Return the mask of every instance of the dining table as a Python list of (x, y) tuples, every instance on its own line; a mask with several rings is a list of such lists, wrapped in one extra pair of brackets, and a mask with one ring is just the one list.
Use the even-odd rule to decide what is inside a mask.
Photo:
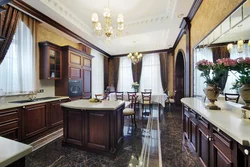
[[(162, 93), (152, 93), (151, 95), (151, 99), (152, 103), (161, 104), (162, 107), (165, 107), (165, 101), (166, 101), (168, 96), (166, 94)], [(109, 96), (109, 100), (116, 100), (116, 94), (114, 93), (110, 93)], [(124, 92), (123, 95), (123, 99), (124, 101), (128, 101), (128, 96), (127, 92)], [(139, 91), (136, 95), (138, 95), (138, 100), (141, 101), (142, 99), (142, 95)]]

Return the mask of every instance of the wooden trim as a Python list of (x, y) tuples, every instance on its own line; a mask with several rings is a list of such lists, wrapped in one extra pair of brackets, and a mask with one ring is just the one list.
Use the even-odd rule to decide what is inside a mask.
[(189, 19), (190, 20), (192, 20), (194, 16), (198, 10), (203, 0), (195, 0), (194, 3), (193, 3), (191, 8), (187, 16)]
[(85, 44), (90, 47), (107, 56), (110, 57), (110, 55), (106, 52), (88, 41), (83, 38), (67, 28), (63, 26), (57, 22), (47, 16), (29, 5), (22, 0), (13, 0), (11, 3), (11, 4), (20, 9), (41, 20), (42, 21), (43, 21), (54, 27), (68, 35), (78, 40), (84, 44)]
[[(139, 51), (137, 52), (144, 54), (158, 53), (167, 52), (173, 52), (174, 51), (173, 48), (171, 48), (167, 49), (155, 50), (149, 51), (139, 52)], [(123, 57), (128, 55), (130, 53), (125, 53), (127, 54), (112, 55), (111, 57)]]

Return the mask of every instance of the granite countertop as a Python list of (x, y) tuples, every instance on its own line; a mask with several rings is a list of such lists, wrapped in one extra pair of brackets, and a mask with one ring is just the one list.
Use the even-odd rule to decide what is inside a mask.
[(121, 105), (125, 104), (125, 102), (120, 100), (114, 101), (103, 100), (102, 102), (94, 103), (88, 101), (90, 100), (78, 100), (74, 101), (61, 104), (62, 107), (75, 109), (88, 110), (114, 110), (121, 106)]
[[(21, 103), (9, 103), (10, 101), (8, 101), (4, 103), (1, 104), (0, 102), (0, 110), (8, 109), (12, 108), (16, 108), (30, 105), (42, 103), (54, 101), (68, 99), (70, 98), (66, 96), (54, 96), (58, 98), (43, 100), (35, 101), (31, 102)], [(26, 99), (18, 99), (18, 101), (21, 100), (28, 100)], [(14, 100), (13, 100), (12, 101), (16, 101)]]
[(12, 140), (1, 137), (0, 138), (0, 166), (6, 166), (16, 161), (32, 152), (32, 146), (17, 142), (17, 141)]
[[(241, 117), (242, 111), (241, 104), (233, 103), (234, 102), (221, 101), (217, 101), (216, 104), (217, 105), (222, 108), (220, 109), (222, 110), (210, 110), (204, 107), (207, 104), (198, 99), (194, 98), (182, 98), (181, 101), (183, 103), (195, 111), (200, 115), (217, 127), (235, 140), (240, 144), (246, 146), (250, 146), (250, 120), (248, 119), (242, 119)], [(248, 109), (247, 113), (247, 117), (249, 117), (249, 115), (250, 111)]]

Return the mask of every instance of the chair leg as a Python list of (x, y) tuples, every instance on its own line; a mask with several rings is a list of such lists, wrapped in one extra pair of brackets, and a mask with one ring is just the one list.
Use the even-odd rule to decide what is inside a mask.
[(136, 117), (134, 113), (134, 119), (135, 127), (137, 128), (135, 117)]
[(132, 124), (133, 127), (133, 119), (132, 115), (130, 115)]

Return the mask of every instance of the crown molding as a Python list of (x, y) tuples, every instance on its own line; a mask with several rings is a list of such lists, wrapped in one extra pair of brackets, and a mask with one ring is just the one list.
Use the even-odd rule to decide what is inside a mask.
[(75, 33), (67, 28), (63, 26), (54, 20), (37, 10), (26, 3), (22, 0), (13, 0), (11, 3), (11, 4), (20, 9), (26, 12), (44, 22), (45, 22), (61, 31), (72, 37), (76, 39), (82, 43), (92, 48), (109, 57), (111, 56), (106, 52), (95, 45), (91, 43), (85, 39)]
[[(166, 52), (171, 53), (174, 51), (173, 48), (171, 48), (167, 49), (156, 50), (148, 51), (144, 51), (142, 52), (138, 51), (139, 53), (144, 54), (158, 53), (162, 53)], [(111, 58), (122, 57), (127, 56), (129, 53), (126, 54), (112, 55)]]

